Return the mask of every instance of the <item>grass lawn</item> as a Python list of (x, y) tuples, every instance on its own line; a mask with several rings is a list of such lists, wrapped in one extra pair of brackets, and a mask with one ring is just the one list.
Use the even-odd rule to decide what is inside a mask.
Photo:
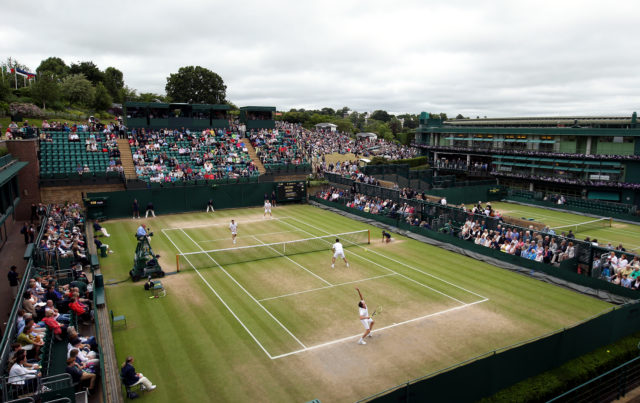
[[(492, 206), (502, 214), (518, 218), (534, 219), (535, 221), (544, 223), (552, 228), (556, 227), (582, 223), (595, 220), (594, 218), (581, 215), (556, 211), (543, 208), (503, 202), (492, 202)], [(597, 239), (600, 245), (605, 246), (610, 242), (614, 247), (621, 243), (628, 250), (636, 253), (640, 253), (640, 225), (626, 223), (614, 220), (611, 227), (606, 227), (577, 232), (576, 237), (580, 239), (588, 237)]]
[[(252, 208), (163, 216), (151, 219), (107, 221), (103, 224), (113, 236), (106, 241), (116, 253), (100, 260), (106, 284), (127, 279), (135, 248), (134, 232), (141, 222), (147, 223), (155, 234), (150, 242), (165, 271), (176, 270), (176, 254), (234, 248), (228, 251), (180, 256), (181, 272), (161, 279), (168, 293), (164, 298), (150, 298), (142, 283), (124, 282), (106, 286), (108, 307), (117, 315), (126, 315), (128, 326), (114, 330), (114, 340), (119, 363), (128, 355), (136, 356), (136, 369), (158, 385), (158, 389), (141, 397), (151, 402), (202, 401), (353, 401), (489, 351), (538, 336), (579, 322), (611, 308), (609, 304), (397, 235), (391, 244), (381, 244), (378, 229), (305, 204), (274, 208), (274, 219), (264, 219), (260, 208)], [(332, 270), (330, 246), (327, 240), (308, 241), (316, 251), (282, 256), (276, 243), (370, 228), (372, 244), (352, 246), (345, 242), (349, 268), (339, 261)], [(358, 318), (356, 285), (360, 287), (371, 310), (379, 305), (385, 309), (376, 318), (374, 337), (365, 346), (356, 343), (363, 328)], [(246, 257), (257, 251), (271, 258), (229, 265), (231, 255)], [(239, 223), (237, 245), (231, 243), (228, 226), (231, 217)]]

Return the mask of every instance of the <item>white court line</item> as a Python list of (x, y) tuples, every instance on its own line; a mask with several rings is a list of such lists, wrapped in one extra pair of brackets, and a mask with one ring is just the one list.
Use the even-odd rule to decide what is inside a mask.
[[(488, 301), (488, 299), (481, 300), (455, 307), (445, 310), (397, 323), (373, 330), (371, 333), (377, 333), (392, 328), (439, 315), (450, 312), (462, 309), (481, 303)], [(362, 333), (358, 333), (360, 334), (345, 337), (328, 342), (312, 346), (299, 350), (271, 357), (273, 360), (308, 351), (313, 350), (357, 338), (361, 337)]]
[(260, 299), (259, 301), (264, 301), (277, 299), (311, 292), (333, 288), (344, 285), (367, 281), (395, 275), (397, 275), (393, 273), (388, 273), (390, 274), (386, 274), (372, 277), (358, 280), (341, 283), (333, 284), (333, 285), (316, 288), (282, 295)]
[(206, 253), (210, 260), (215, 264), (237, 285), (259, 306), (277, 323), (297, 342), (304, 348), (306, 348), (306, 346), (287, 328), (272, 314), (251, 294), (232, 276), (208, 253), (198, 244), (183, 230), (183, 234), (189, 238), (201, 251)]
[(271, 246), (263, 242), (255, 236), (251, 236), (263, 245), (265, 245), (270, 249), (279, 254), (280, 256), (285, 258), (296, 265), (315, 277), (320, 280), (326, 284), (330, 286), (332, 286), (332, 284), (328, 281), (316, 274), (312, 272), (300, 264), (296, 262), (287, 256), (281, 253), (275, 249)]
[[(255, 234), (255, 237), (256, 236), (267, 235), (271, 235), (287, 233), (291, 233), (300, 232), (298, 231), (292, 230), (294, 231), (284, 231), (265, 233)], [(225, 240), (229, 240), (229, 236), (224, 238), (213, 239), (211, 240), (197, 241), (197, 243), (202, 243), (215, 242)], [(241, 238), (245, 238), (245, 236), (239, 236), (239, 234), (236, 238), (240, 239)], [(247, 236), (247, 238), (253, 237), (254, 235), (250, 235), (252, 236)]]
[[(405, 279), (415, 283), (432, 291), (439, 294), (451, 299), (463, 305), (465, 304), (465, 302), (433, 288), (418, 281), (399, 273), (380, 264), (355, 253), (356, 252), (350, 251), (351, 254), (369, 262), (379, 267), (397, 275)], [(284, 221), (282, 222), (295, 228), (298, 228), (293, 225)], [(308, 225), (319, 230), (323, 232), (328, 233), (328, 232), (315, 227)], [(315, 236), (309, 232), (302, 230), (311, 236)], [(292, 219), (299, 221), (293, 217)], [(329, 244), (331, 242), (325, 241)]]
[[(195, 228), (209, 227), (224, 226), (228, 226), (230, 223), (214, 223), (210, 224), (206, 224), (190, 226), (178, 227), (173, 227), (161, 229), (161, 231), (170, 230), (181, 230)], [(262, 219), (257, 220), (237, 221), (235, 223), (241, 224), (259, 222), (269, 222)], [(290, 218), (286, 216), (284, 217), (274, 218), (274, 220), (280, 220)]]
[[(189, 260), (186, 256), (184, 257), (201, 279), (215, 295), (223, 304), (227, 309), (240, 324), (250, 336), (258, 345), (262, 350), (271, 360), (275, 359), (271, 355), (253, 334), (247, 327), (220, 296), (216, 291), (211, 285), (201, 274)], [(161, 230), (166, 237), (171, 242), (178, 252), (178, 253), (182, 254), (181, 250), (177, 246), (164, 230)]]
[[(455, 287), (483, 299), (487, 299), (487, 297), (474, 292), (456, 284), (424, 271), (394, 259), (374, 250), (370, 248), (367, 248), (361, 245), (356, 245), (368, 251), (376, 254), (384, 258), (423, 274), (429, 276), (442, 282)], [(327, 231), (293, 217), (289, 217), (289, 219), (292, 219), (317, 230), (323, 232), (327, 233)], [(296, 228), (296, 227), (290, 224), (285, 221), (283, 222)], [(305, 232), (310, 233), (306, 231)]]

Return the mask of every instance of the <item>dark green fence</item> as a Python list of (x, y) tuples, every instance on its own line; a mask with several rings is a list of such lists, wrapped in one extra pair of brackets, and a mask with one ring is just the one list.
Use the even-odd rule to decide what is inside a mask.
[(640, 304), (630, 303), (580, 324), (523, 344), (492, 351), (451, 367), (381, 392), (364, 400), (384, 403), (429, 401), (430, 402), (472, 402), (488, 396), (525, 379), (557, 367), (570, 360), (585, 354), (595, 349), (609, 344), (640, 330)]
[(156, 188), (110, 192), (91, 193), (87, 194), (87, 198), (105, 198), (105, 203), (101, 206), (87, 206), (89, 218), (100, 216), (111, 218), (127, 217), (132, 215), (132, 205), (135, 198), (138, 202), (141, 214), (143, 215), (148, 202), (153, 202), (156, 214), (170, 214), (200, 210), (205, 211), (208, 200), (212, 198), (215, 209), (257, 206), (263, 203), (265, 193), (269, 195), (275, 190), (275, 182), (251, 183), (227, 185), (192, 185), (161, 188)]

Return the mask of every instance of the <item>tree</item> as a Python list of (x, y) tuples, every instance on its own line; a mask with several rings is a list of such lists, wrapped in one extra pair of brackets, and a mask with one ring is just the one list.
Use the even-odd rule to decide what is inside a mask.
[(31, 88), (31, 95), (34, 101), (41, 103), (43, 109), (46, 109), (46, 103), (52, 103), (59, 99), (60, 93), (60, 89), (57, 77), (55, 73), (48, 71), (40, 71), (36, 81)]
[(113, 100), (107, 89), (104, 84), (98, 83), (95, 88), (95, 92), (93, 102), (93, 106), (96, 111), (104, 111), (110, 108), (112, 104)]
[(418, 115), (412, 114), (403, 114), (398, 116), (398, 119), (404, 119), (403, 126), (405, 128), (410, 129), (414, 129), (418, 127), (419, 125), (419, 119)]
[(104, 82), (104, 74), (91, 60), (86, 62), (79, 62), (79, 64), (71, 64), (70, 68), (69, 70), (70, 74), (84, 74), (85, 78), (95, 85), (99, 82)]
[(122, 100), (121, 95), (121, 91), (124, 86), (123, 73), (119, 70), (113, 67), (107, 67), (104, 72), (104, 85), (108, 91), (113, 100), (120, 102)]
[(371, 114), (370, 118), (372, 119), (381, 121), (385, 123), (390, 121), (392, 116), (387, 112), (382, 110), (376, 110)]
[(332, 116), (335, 115), (335, 111), (331, 108), (327, 107), (324, 107), (320, 112), (320, 114), (324, 115), (328, 115)]
[(4, 101), (8, 99), (11, 93), (11, 89), (7, 79), (5, 77), (5, 80), (0, 79), (0, 102)]
[(125, 85), (124, 87), (119, 90), (120, 94), (118, 99), (120, 99), (122, 103), (123, 102), (127, 102), (134, 101), (138, 100), (138, 95), (135, 89), (133, 89)]
[(344, 118), (349, 114), (350, 108), (349, 108), (346, 106), (342, 108), (337, 110), (336, 111), (336, 116), (340, 118)]
[(402, 130), (402, 124), (394, 115), (388, 124), (388, 125), (394, 137), (398, 137), (397, 136)]
[(165, 88), (167, 96), (175, 102), (197, 103), (220, 104), (225, 103), (226, 91), (226, 86), (222, 78), (216, 73), (200, 66), (186, 66), (179, 69), (178, 73), (172, 74), (167, 78), (167, 82)]
[(69, 74), (69, 68), (66, 64), (61, 58), (57, 57), (49, 57), (41, 62), (36, 71), (41, 76), (44, 72), (48, 72), (54, 75), (59, 79), (63, 78)]
[(136, 99), (140, 102), (148, 102), (146, 103), (155, 102), (165, 102), (167, 101), (166, 97), (158, 94), (152, 93), (141, 93)]
[(94, 89), (92, 86), (90, 81), (82, 74), (73, 74), (68, 76), (62, 81), (61, 86), (62, 93), (67, 101), (71, 103), (77, 103), (88, 107), (92, 102), (94, 97)]
[(464, 116), (462, 114), (458, 114), (455, 119), (464, 119)]

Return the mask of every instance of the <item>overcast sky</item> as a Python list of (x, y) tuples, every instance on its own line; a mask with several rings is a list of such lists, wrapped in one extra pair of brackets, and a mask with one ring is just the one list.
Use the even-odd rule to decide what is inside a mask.
[(449, 115), (486, 116), (629, 115), (640, 108), (640, 54), (638, 50), (640, 1), (406, 1), (208, 1), (69, 1), (57, 0), (32, 3), (11, 2), (3, 4), (0, 28), (0, 58), (13, 57), (33, 70), (48, 56), (57, 56), (69, 63), (90, 60), (103, 69), (111, 65), (123, 71), (126, 84), (140, 92), (164, 93), (166, 77), (182, 66), (199, 65), (219, 73), (227, 85), (227, 98), (238, 106), (255, 105), (275, 106), (280, 110), (347, 106), (360, 112), (381, 109), (395, 113), (444, 112)]

